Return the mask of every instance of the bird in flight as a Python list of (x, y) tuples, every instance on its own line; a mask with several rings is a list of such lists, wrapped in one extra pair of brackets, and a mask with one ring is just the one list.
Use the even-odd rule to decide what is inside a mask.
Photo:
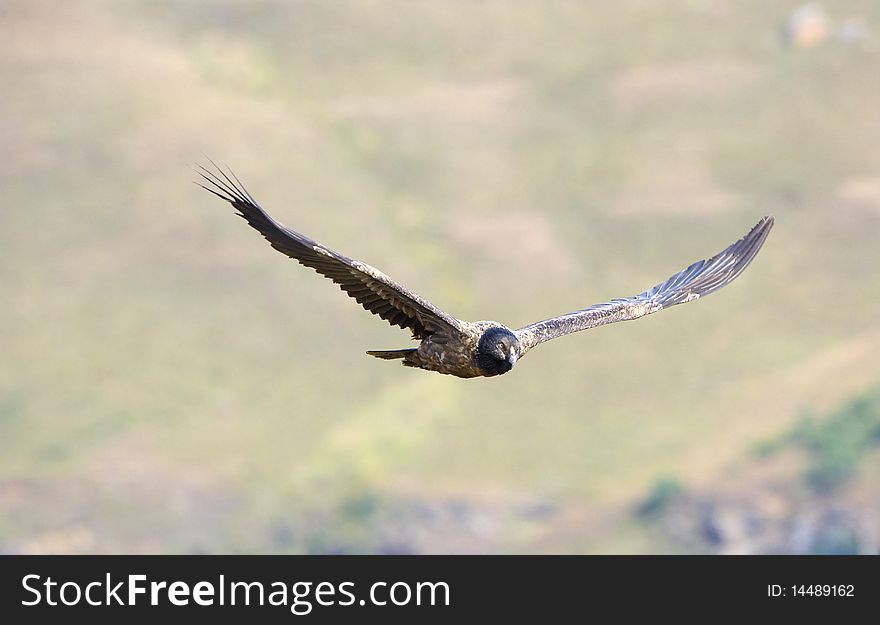
[(227, 202), (277, 250), (330, 279), (366, 309), (394, 326), (411, 330), (413, 339), (421, 342), (416, 348), (365, 352), (371, 356), (391, 360), (400, 359), (403, 365), (466, 378), (498, 376), (507, 373), (532, 348), (551, 339), (610, 323), (636, 319), (675, 305), (692, 301), (718, 290), (739, 276), (759, 251), (774, 223), (773, 216), (763, 217), (747, 234), (724, 250), (708, 259), (698, 261), (666, 280), (637, 295), (613, 300), (512, 330), (499, 322), (487, 321), (468, 322), (457, 319), (372, 266), (349, 258), (283, 225), (265, 212), (232, 172), (227, 173), (218, 167), (216, 172), (200, 166), (197, 172), (203, 179), (197, 184)]

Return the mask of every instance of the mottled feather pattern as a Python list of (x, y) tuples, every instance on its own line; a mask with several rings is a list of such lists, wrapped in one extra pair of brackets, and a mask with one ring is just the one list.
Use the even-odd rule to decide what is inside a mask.
[(774, 223), (773, 217), (763, 217), (744, 237), (709, 259), (695, 262), (685, 269), (642, 293), (629, 298), (616, 299), (568, 314), (538, 322), (517, 330), (518, 338), (528, 349), (540, 343), (568, 334), (615, 322), (636, 319), (672, 306), (694, 300), (714, 292), (733, 281), (752, 261), (768, 235)]

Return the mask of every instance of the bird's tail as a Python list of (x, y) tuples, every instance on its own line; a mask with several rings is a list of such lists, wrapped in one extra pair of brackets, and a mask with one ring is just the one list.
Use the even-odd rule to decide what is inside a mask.
[(366, 351), (367, 354), (374, 357), (384, 359), (404, 359), (408, 355), (418, 350), (413, 348), (405, 349), (381, 351)]

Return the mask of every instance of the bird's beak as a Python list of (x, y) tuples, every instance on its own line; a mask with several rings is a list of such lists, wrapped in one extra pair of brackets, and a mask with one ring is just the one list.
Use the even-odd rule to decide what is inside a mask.
[(508, 357), (508, 361), (511, 367), (512, 368), (515, 364), (517, 360), (517, 355), (515, 351), (511, 351)]

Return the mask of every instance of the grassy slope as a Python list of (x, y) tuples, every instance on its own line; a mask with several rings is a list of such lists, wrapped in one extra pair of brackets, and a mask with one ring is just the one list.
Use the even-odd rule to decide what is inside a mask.
[[(877, 51), (832, 43), (810, 50), (783, 49), (774, 30), (794, 3), (632, 3), (512, 7), (506, 3), (351, 4), (344, 10), (321, 3), (101, 3), (10, 2), (0, 25), (0, 71), (10, 91), (0, 102), (0, 141), (9, 155), (0, 169), (4, 201), (0, 216), (3, 352), (0, 362), (0, 548), (19, 549), (73, 528), (74, 550), (267, 549), (271, 524), (364, 491), (387, 496), (536, 497), (596, 515), (641, 493), (658, 473), (705, 481), (763, 436), (785, 429), (803, 406), (832, 403), (878, 378), (879, 317), (880, 137)], [(514, 325), (636, 291), (731, 242), (766, 212), (779, 220), (764, 252), (739, 283), (704, 302), (542, 346), (505, 379), (463, 382), (369, 361), (362, 350), (407, 345), (406, 336), (370, 319), (329, 285), (278, 256), (212, 198), (191, 184), (187, 166), (204, 152), (232, 165), (257, 197), (284, 221), (384, 270), (463, 318), (495, 318)], [(880, 13), (870, 2), (835, 2), (835, 18), (855, 13), (878, 25)], [(531, 542), (511, 535), (496, 547), (529, 549)], [(562, 551), (584, 542), (568, 538), (539, 548)]]

